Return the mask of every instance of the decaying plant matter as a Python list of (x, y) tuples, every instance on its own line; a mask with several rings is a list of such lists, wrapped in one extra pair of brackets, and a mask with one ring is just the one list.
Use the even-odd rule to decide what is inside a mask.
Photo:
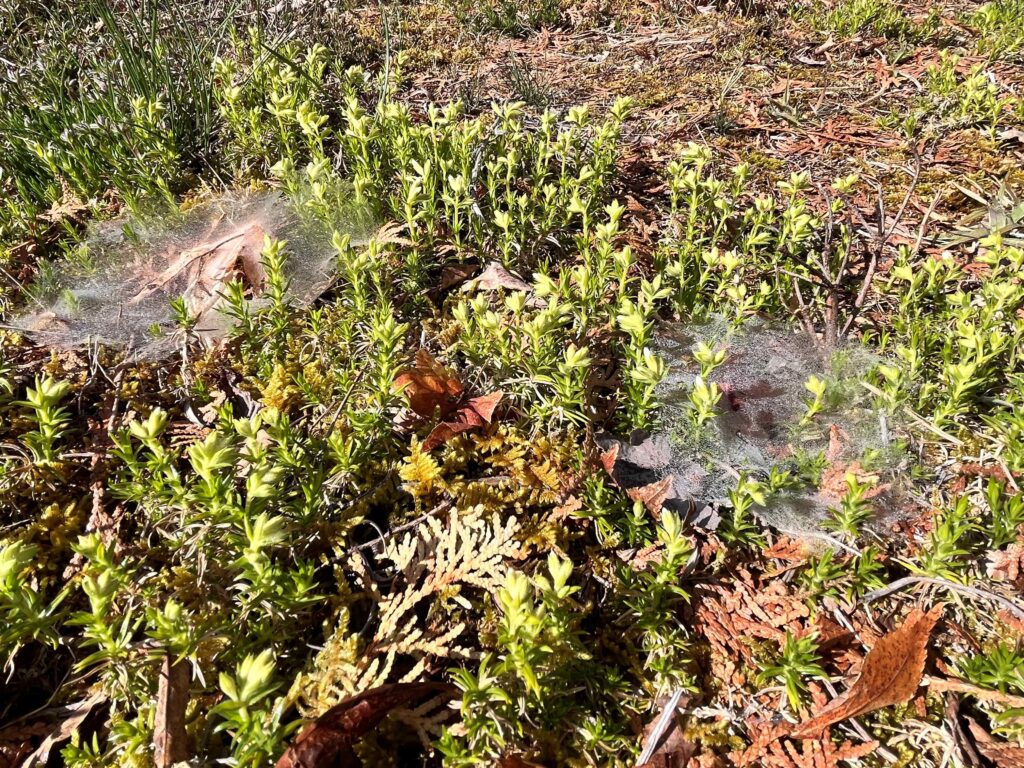
[(1018, 766), (1024, 737), (1024, 398), (1023, 9), (1017, 0), (927, 6), (876, 1), (680, 4), (484, 0), (475, 6), (440, 0), (411, 5), (189, 5), (0, 1), (0, 265), (0, 766), (361, 765), (726, 767)]

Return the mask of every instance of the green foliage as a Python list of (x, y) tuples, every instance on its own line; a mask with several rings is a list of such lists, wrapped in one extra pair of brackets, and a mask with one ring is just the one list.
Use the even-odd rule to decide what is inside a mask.
[(483, 760), (498, 758), (508, 745), (524, 739), (531, 742), (552, 732), (578, 705), (576, 697), (569, 693), (579, 680), (579, 671), (589, 657), (579, 639), (580, 608), (570, 597), (579, 590), (568, 583), (572, 573), (572, 564), (551, 553), (547, 563), (547, 575), (539, 574), (532, 579), (512, 570), (496, 596), (498, 608), (495, 654), (484, 657), (475, 671), (463, 670), (454, 673), (453, 678), (462, 692), (461, 712), (464, 735), (460, 738), (448, 730), (438, 744), (448, 764), (458, 766), (478, 765)]
[(969, 499), (965, 496), (959, 498), (952, 508), (948, 508), (939, 513), (922, 553), (915, 563), (908, 564), (911, 569), (924, 575), (948, 579), (954, 581), (964, 581), (974, 550), (973, 543), (979, 527), (970, 506)]
[(936, 136), (954, 128), (971, 128), (984, 129), (994, 137), (998, 129), (1020, 122), (1021, 100), (1005, 83), (1000, 82), (995, 73), (978, 64), (964, 70), (959, 56), (942, 51), (938, 62), (929, 65), (922, 81), (924, 88), (922, 96), (912, 102), (909, 107), (896, 109), (879, 120), (883, 127), (900, 129), (908, 138)]
[(1011, 108), (1017, 101), (1016, 97), (1001, 95), (999, 86), (994, 75), (986, 71), (979, 65), (972, 67), (965, 76), (958, 72), (959, 58), (952, 55), (943, 55), (939, 63), (929, 66), (924, 82), (926, 89), (932, 100), (932, 111), (941, 117), (970, 126), (987, 127), (994, 131), (999, 124), (1004, 112)]
[(225, 696), (224, 701), (215, 707), (212, 713), (223, 718), (215, 730), (227, 732), (231, 736), (232, 755), (230, 764), (240, 766), (264, 766), (282, 750), (285, 739), (298, 724), (283, 729), (281, 722), (283, 700), (271, 704), (268, 698), (280, 685), (273, 655), (269, 650), (256, 655), (248, 655), (239, 663), (234, 674), (220, 672), (219, 685)]
[(964, 660), (961, 666), (962, 675), (972, 682), (985, 688), (1018, 695), (1024, 694), (1024, 656), (1019, 649), (1000, 642), (988, 652), (982, 652)]
[[(1024, 330), (1013, 317), (1024, 304), (1024, 291), (1013, 277), (1024, 263), (1024, 250), (1003, 246), (998, 235), (984, 242), (986, 249), (978, 259), (992, 268), (985, 280), (976, 282), (963, 273), (952, 259), (915, 258), (905, 249), (901, 252), (885, 291), (898, 299), (891, 328), (882, 340), (884, 349), (897, 363), (877, 366), (877, 381), (883, 403), (892, 410), (907, 405), (930, 418), (943, 430), (978, 425), (979, 418), (989, 428), (992, 441), (1014, 433), (1021, 346)], [(1007, 440), (1007, 460), (1011, 467), (1023, 466), (1015, 445)]]
[[(246, 40), (233, 35), (231, 55), (219, 56), (213, 64), (218, 84), (214, 94), (229, 137), (227, 151), (228, 157), (238, 173), (265, 175), (275, 163), (295, 166), (324, 157), (325, 145), (333, 135), (325, 112), (325, 77), (327, 70), (327, 49), (315, 44), (304, 52), (296, 42), (269, 50), (261, 33), (254, 27)], [(359, 74), (354, 70), (346, 85), (350, 93)]]
[(845, 38), (853, 37), (857, 35), (882, 37), (892, 41), (917, 42), (926, 40), (940, 30), (940, 17), (938, 9), (934, 9), (924, 21), (913, 20), (900, 6), (888, 0), (843, 0), (820, 18), (819, 26)]
[(561, 0), (485, 0), (481, 3), (470, 3), (465, 0), (455, 0), (457, 16), (468, 26), (484, 31), (491, 30), (518, 37), (522, 37), (543, 27), (555, 27), (561, 19)]
[(817, 652), (817, 638), (815, 632), (798, 637), (787, 631), (785, 639), (781, 646), (780, 653), (773, 662), (765, 666), (761, 671), (759, 676), (762, 681), (777, 680), (783, 684), (790, 706), (795, 713), (801, 710), (808, 689), (806, 678), (827, 679), (827, 674), (820, 665), (820, 657)]
[(543, 109), (549, 106), (555, 98), (552, 90), (540, 78), (530, 62), (525, 61), (518, 56), (511, 56), (502, 66), (502, 75), (511, 90), (514, 99), (522, 101), (528, 106), (538, 109)]
[(799, 575), (799, 583), (809, 595), (812, 601), (824, 596), (845, 600), (849, 602), (855, 601), (871, 590), (884, 586), (885, 565), (880, 560), (878, 551), (873, 546), (867, 546), (857, 555), (849, 559), (838, 558), (833, 549), (827, 549), (819, 556), (811, 557)]
[[(998, 642), (993, 646), (969, 656), (958, 663), (961, 675), (969, 681), (983, 688), (1018, 697), (1024, 694), (1024, 654), (1021, 650), (1019, 642), (1012, 644)], [(1020, 718), (1024, 712), (1020, 706), (987, 703), (981, 705), (987, 710), (995, 732), (1003, 734), (1009, 739), (1018, 739), (1022, 734)]]
[(0, 632), (0, 654), (6, 655), (5, 668), (10, 666), (19, 648), (26, 642), (36, 640), (55, 646), (59, 641), (56, 626), (62, 617), (58, 612), (59, 605), (66, 596), (66, 590), (48, 602), (40, 592), (29, 584), (26, 577), (38, 551), (35, 547), (16, 541), (9, 541), (0, 546), (0, 614), (3, 618), (3, 628)]
[[(291, 301), (285, 270), (302, 251), (269, 236), (261, 252), (266, 285), (258, 301), (240, 280), (223, 288), (232, 335), (222, 348), (203, 354), (188, 347), (180, 365), (138, 365), (98, 352), (87, 368), (57, 357), (42, 365), (0, 359), (0, 504), (5, 505), (0, 553), (0, 649), (11, 666), (24, 654), (69, 650), (74, 668), (57, 695), (69, 698), (85, 680), (113, 702), (101, 741), (75, 738), (63, 753), (69, 766), (130, 765), (149, 755), (160, 661), (169, 655), (191, 668), (189, 732), (205, 758), (248, 767), (270, 764), (306, 716), (376, 684), (434, 677), (454, 679), (461, 692), (457, 723), (416, 721), (449, 765), (481, 765), (516, 753), (549, 765), (634, 764), (638, 725), (651, 720), (662, 692), (719, 687), (702, 668), (707, 645), (698, 634), (706, 591), (690, 604), (691, 580), (725, 583), (759, 559), (769, 534), (760, 514), (789, 492), (818, 486), (829, 462), (814, 431), (848, 391), (843, 380), (812, 378), (793, 456), (760, 474), (739, 472), (717, 533), (696, 532), (673, 510), (630, 501), (594, 462), (594, 431), (656, 429), (667, 361), (655, 350), (658, 319), (724, 316), (732, 328), (759, 314), (799, 319), (837, 343), (857, 318), (886, 359), (868, 375), (880, 410), (905, 412), (953, 440), (992, 448), (1012, 472), (1024, 466), (1021, 252), (993, 235), (976, 254), (987, 275), (904, 249), (867, 296), (872, 313), (855, 298), (863, 272), (854, 175), (823, 189), (798, 170), (768, 189), (744, 163), (720, 175), (708, 146), (690, 143), (668, 163), (661, 235), (651, 252), (630, 247), (634, 213), (613, 197), (628, 98), (598, 114), (585, 107), (534, 112), (521, 100), (470, 114), (462, 103), (414, 108), (398, 97), (404, 60), (394, 56), (381, 76), (350, 66), (319, 45), (274, 44), (264, 31), (183, 33), (164, 44), (147, 6), (126, 16), (100, 7), (104, 55), (75, 62), (89, 91), (69, 88), (69, 70), (49, 58), (80, 51), (68, 42), (46, 48), (39, 77), (0, 86), (4, 192), (13, 192), (0, 222), (2, 240), (66, 193), (93, 198), (109, 190), (132, 207), (194, 183), (188, 173), (211, 159), (242, 181), (280, 187), (307, 226), (331, 236), (337, 277), (312, 307)], [(1024, 501), (995, 479), (941, 507), (916, 551), (898, 561), (884, 545), (856, 550), (871, 515), (870, 485), (851, 469), (827, 539), (845, 551), (819, 550), (775, 594), (797, 619), (756, 680), (780, 684), (794, 715), (805, 706), (809, 678), (825, 678), (815, 633), (789, 631), (824, 599), (852, 605), (902, 571), (968, 583), (978, 577), (982, 554), (1018, 542)], [(933, 123), (995, 130), (1020, 109), (985, 70), (962, 71), (946, 57), (924, 79)], [(439, 361), (430, 374), (455, 391), (442, 405), (443, 418), (457, 424), (475, 395), (501, 392), (499, 424), (480, 424), (427, 452), (422, 440), (438, 419), (410, 413), (413, 395), (394, 386), (422, 349)], [(903, 11), (877, 0), (850, 0), (827, 19), (840, 34), (914, 40), (935, 30), (935, 15), (918, 31)], [(703, 343), (692, 350), (699, 373), (688, 392), (694, 432), (714, 428), (728, 346)], [(962, 674), (979, 685), (1020, 691), (1020, 650), (1002, 645), (965, 663)], [(557, 6), (500, 2), (473, 8), (486, 26), (514, 34), (558, 21)], [(195, 330), (184, 299), (173, 308), (180, 327)], [(547, 100), (520, 81), (523, 98), (537, 106)], [(862, 466), (878, 463), (878, 451), (863, 451)], [(502, 277), (483, 285), (477, 268)]]
[(816, 415), (821, 412), (825, 404), (826, 382), (815, 375), (811, 375), (805, 383), (805, 389), (812, 395), (812, 399), (806, 403), (807, 409), (801, 420), (801, 425), (810, 424)]
[[(174, 439), (174, 399), (145, 397), (132, 407), (137, 417), (113, 431), (109, 492), (127, 511), (125, 525), (147, 545), (120, 553), (96, 533), (81, 537), (74, 549), (84, 566), (79, 580), (52, 602), (20, 581), (37, 550), (28, 544), (5, 548), (5, 653), (34, 640), (78, 647), (77, 666), (118, 702), (105, 755), (119, 761), (150, 743), (157, 669), (149, 648), (165, 649), (195, 668), (192, 696), (222, 699), (195, 728), (210, 750), (239, 765), (260, 765), (275, 757), (298, 722), (289, 700), (270, 695), (310, 660), (305, 648), (335, 604), (347, 611), (344, 574), (317, 568), (332, 553), (346, 548), (349, 534), (375, 504), (413, 505), (387, 478), (401, 457), (393, 420), (405, 401), (393, 384), (418, 344), (409, 321), (424, 318), (426, 290), (442, 267), (473, 256), (500, 259), (511, 269), (535, 271), (532, 295), (513, 291), (493, 302), (483, 292), (447, 307), (458, 326), (447, 330), (440, 350), (483, 385), (494, 381), (530, 417), (554, 425), (590, 422), (590, 339), (599, 329), (616, 327), (614, 343), (628, 362), (621, 394), (636, 420), (652, 419), (653, 392), (665, 369), (649, 348), (656, 309), (665, 294), (658, 281), (639, 278), (630, 248), (618, 244), (624, 207), (607, 199), (619, 132), (630, 105), (623, 99), (598, 123), (581, 107), (563, 116), (546, 111), (534, 126), (521, 104), (496, 105), (488, 116), (467, 118), (459, 104), (429, 111), (427, 123), (415, 122), (407, 108), (387, 98), (369, 111), (362, 105), (372, 80), (358, 69), (330, 72), (325, 51), (287, 46), (268, 56), (255, 33), (214, 65), (228, 161), (240, 177), (274, 176), (315, 225), (334, 231), (339, 281), (323, 305), (301, 312), (289, 301), (284, 268), (290, 255), (287, 243), (267, 238), (261, 256), (267, 284), (260, 302), (252, 302), (241, 282), (227, 284), (224, 297), (233, 328), (228, 363), (256, 406), (242, 418), (226, 403), (205, 412), (211, 428), (192, 441)], [(632, 749), (622, 725), (622, 665), (600, 663), (606, 678), (586, 697), (550, 697), (591, 661), (578, 636), (589, 609), (574, 602), (570, 562), (552, 558), (547, 576), (512, 573), (503, 591), (493, 648), (495, 687), (509, 697), (505, 709), (479, 711), (470, 695), (466, 720), (495, 718), (509, 733), (488, 726), (452, 747), (453, 754), (496, 754), (504, 743), (543, 742), (557, 723), (576, 722), (582, 735), (568, 752)], [(690, 552), (677, 519), (660, 531), (668, 557), (617, 604), (643, 618), (635, 637), (667, 679), (675, 679), (685, 637), (659, 634), (677, 597), (674, 579)], [(32, 450), (38, 468), (58, 467), (71, 422), (65, 402), (70, 384), (42, 377), (22, 401), (3, 406), (22, 415), (14, 437)], [(176, 384), (201, 401), (210, 399), (210, 384), (198, 367)], [(365, 238), (358, 232), (379, 216), (399, 222)], [(87, 765), (94, 757), (91, 744), (70, 749), (69, 759)], [(527, 729), (517, 715), (520, 707), (535, 709), (538, 727)], [(12, 490), (27, 497), (38, 492), (26, 473)], [(464, 673), (488, 691), (489, 666)], [(322, 89), (336, 87), (345, 95), (336, 112)], [(194, 324), (180, 301), (175, 312), (183, 328)], [(572, 252), (573, 269), (556, 266)]]
[[(0, 184), (11, 197), (0, 211), (0, 237), (24, 231), (32, 215), (71, 195), (86, 201), (112, 188), (131, 206), (150, 198), (168, 200), (187, 169), (208, 161), (216, 116), (211, 65), (216, 51), (226, 38), (230, 9), (217, 22), (193, 17), (183, 7), (148, 2), (121, 8), (102, 0), (81, 4), (55, 3), (42, 6), (31, 20), (37, 27), (31, 50), (15, 49), (27, 67), (0, 82)], [(16, 46), (26, 46), (27, 34), (14, 37)]]
[(51, 467), (58, 461), (57, 446), (58, 442), (66, 433), (70, 420), (67, 410), (59, 405), (71, 391), (71, 386), (66, 382), (59, 382), (48, 377), (41, 379), (37, 378), (34, 388), (28, 388), (26, 400), (15, 404), (30, 409), (30, 416), (37, 429), (24, 434), (22, 440), (31, 453), (33, 461), (37, 466)]
[(694, 553), (692, 543), (687, 539), (681, 517), (669, 510), (663, 510), (654, 543), (660, 555), (650, 564), (640, 569), (623, 565), (618, 572), (620, 600), (623, 610), (619, 623), (628, 636), (636, 635), (634, 642), (641, 651), (645, 670), (655, 689), (684, 688), (692, 686), (690, 677), (691, 640), (678, 624), (676, 618), (679, 607), (690, 596), (679, 583), (680, 575), (692, 560)]
[(752, 195), (749, 189), (750, 169), (745, 163), (735, 166), (724, 179), (716, 174), (708, 147), (690, 142), (667, 167), (669, 225), (653, 257), (671, 307), (680, 317), (700, 320), (714, 314), (726, 317), (735, 326), (760, 313), (792, 313), (795, 304), (807, 322), (840, 325), (832, 292), (818, 276), (822, 263), (837, 276), (834, 283), (841, 288), (851, 281), (845, 267), (849, 262), (852, 231), (845, 197), (857, 183), (856, 176), (832, 182), (838, 197), (832, 201), (831, 215), (824, 217), (815, 212), (807, 198), (812, 182), (807, 172), (796, 172), (776, 184), (781, 196)]
[(729, 491), (729, 501), (731, 506), (724, 518), (720, 534), (723, 540), (731, 544), (743, 547), (756, 548), (763, 546), (764, 542), (760, 527), (753, 516), (753, 507), (764, 506), (766, 502), (765, 489), (761, 483), (741, 473), (735, 488)]
[(1024, 48), (1024, 3), (1019, 0), (995, 0), (983, 4), (969, 15), (967, 21), (978, 32), (977, 47), (979, 51), (993, 58), (1005, 58), (1018, 56)]
[(985, 497), (988, 508), (989, 518), (983, 524), (990, 546), (995, 549), (999, 549), (1017, 540), (1021, 526), (1024, 526), (1024, 495), (1019, 493), (1011, 494), (1007, 492), (1006, 487), (991, 477), (986, 486)]
[(834, 530), (849, 540), (854, 541), (861, 535), (863, 527), (873, 516), (873, 511), (866, 495), (872, 484), (868, 482), (860, 482), (854, 473), (846, 472), (845, 479), (847, 490), (842, 497), (839, 507), (831, 509), (831, 519), (824, 522), (825, 527)]
[(938, 8), (933, 8), (924, 20), (912, 19), (901, 6), (889, 0), (842, 0), (842, 2), (819, 11), (814, 20), (815, 26), (844, 38), (861, 37), (881, 37), (894, 42), (923, 42), (934, 36), (941, 28), (941, 17)]

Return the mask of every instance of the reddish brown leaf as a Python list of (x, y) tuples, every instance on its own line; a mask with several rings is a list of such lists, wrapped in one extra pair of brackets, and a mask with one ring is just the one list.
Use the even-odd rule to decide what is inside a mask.
[(423, 443), (422, 450), (430, 451), (446, 442), (459, 433), (490, 423), (493, 413), (503, 394), (501, 390), (490, 394), (470, 399), (455, 412), (452, 419), (442, 422), (435, 426)]
[(975, 740), (978, 750), (983, 755), (994, 763), (997, 768), (1024, 768), (1024, 748), (1008, 742), (996, 740), (983, 728), (973, 720), (968, 719), (969, 728)]
[(641, 487), (628, 489), (627, 494), (631, 500), (641, 502), (644, 506), (656, 519), (660, 519), (662, 508), (672, 489), (674, 476), (670, 474), (655, 482)]
[(607, 450), (600, 454), (600, 461), (608, 476), (614, 481), (615, 479), (615, 468), (620, 448), (620, 444), (615, 441)]
[(807, 544), (803, 541), (786, 536), (782, 536), (772, 547), (764, 551), (764, 556), (769, 558), (781, 560), (790, 563), (805, 563), (811, 554)]
[(408, 398), (411, 409), (420, 416), (429, 417), (434, 415), (435, 410), (439, 409), (442, 417), (447, 416), (457, 407), (463, 393), (463, 387), (458, 378), (451, 373), (425, 350), (421, 349), (417, 353), (414, 367), (400, 373), (396, 378), (394, 384), (395, 389), (404, 392)]
[(1014, 543), (1004, 550), (990, 551), (986, 557), (986, 571), (988, 576), (996, 581), (1003, 581), (1015, 584), (1024, 583), (1024, 543)]
[(504, 394), (502, 390), (497, 390), (489, 394), (472, 398), (467, 402), (465, 407), (478, 415), (485, 423), (489, 423), (493, 419), (493, 414), (497, 406), (500, 402)]
[(834, 464), (823, 471), (819, 486), (821, 493), (825, 496), (839, 500), (848, 493), (849, 487), (845, 477), (848, 473), (853, 475), (859, 483), (872, 485), (865, 491), (864, 498), (871, 499), (888, 490), (891, 485), (878, 483), (879, 475), (866, 472), (857, 460), (847, 464), (840, 462)]
[[(421, 447), (422, 451), (429, 452), (446, 443), (455, 436), (461, 433), (482, 425), (482, 423), (468, 420), (460, 421), (456, 420), (439, 423), (433, 428), (424, 441)], [(465, 412), (460, 411), (457, 416)]]
[(468, 279), (474, 274), (478, 267), (473, 264), (458, 264), (456, 265), (445, 265), (442, 269), (440, 281), (440, 289), (443, 291), (465, 282)]
[(788, 723), (770, 724), (748, 719), (747, 724), (751, 745), (744, 750), (730, 753), (731, 764), (739, 768), (754, 766), (758, 768), (840, 768), (871, 753), (878, 747), (878, 742), (872, 741), (861, 744), (854, 744), (848, 740), (837, 746), (827, 729), (814, 739), (808, 739), (799, 744), (788, 738), (792, 725)]
[(826, 452), (826, 460), (831, 464), (837, 461), (843, 452), (844, 448), (844, 443), (849, 440), (847, 433), (835, 424), (831, 424), (829, 434), (829, 443)]
[(664, 555), (664, 544), (658, 543), (649, 545), (639, 549), (624, 549), (616, 551), (616, 555), (624, 562), (630, 565), (634, 571), (644, 571), (649, 565), (659, 563)]
[(583, 508), (583, 501), (576, 496), (570, 496), (564, 503), (554, 509), (552, 513), (552, 519), (557, 520), (561, 520), (574, 514)]
[(1005, 472), (1001, 466), (997, 465), (984, 465), (977, 463), (966, 462), (961, 464), (960, 469), (960, 473), (965, 476), (976, 477), (994, 478), (999, 482), (1004, 483), (1008, 480)]
[(330, 709), (314, 722), (306, 726), (276, 764), (276, 768), (328, 768), (356, 766), (362, 765), (354, 750), (355, 745), (384, 719), (389, 712), (429, 693), (448, 692), (454, 689), (449, 684), (429, 683), (390, 684), (353, 696)]
[(850, 685), (846, 693), (833, 700), (813, 717), (797, 726), (793, 733), (793, 737), (803, 739), (816, 737), (826, 728), (838, 722), (888, 706), (904, 703), (914, 695), (921, 681), (931, 632), (942, 610), (940, 605), (926, 613), (916, 607), (898, 628), (879, 639), (866, 656), (860, 674)]

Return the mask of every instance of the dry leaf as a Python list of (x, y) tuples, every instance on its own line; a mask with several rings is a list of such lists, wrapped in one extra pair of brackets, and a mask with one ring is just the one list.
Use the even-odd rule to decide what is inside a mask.
[(330, 768), (362, 765), (354, 750), (355, 745), (384, 719), (390, 711), (429, 693), (453, 691), (452, 685), (428, 682), (384, 685), (351, 697), (328, 710), (314, 722), (306, 726), (276, 764), (276, 768)]
[(628, 489), (627, 494), (631, 500), (641, 502), (648, 511), (653, 515), (656, 520), (660, 520), (662, 508), (671, 491), (674, 479), (673, 475), (669, 475), (653, 483), (641, 487)]
[(996, 619), (1009, 631), (1024, 637), (1024, 619), (1015, 615), (1008, 610), (1002, 609), (996, 615)]
[(787, 631), (795, 634), (804, 630), (810, 612), (803, 597), (781, 580), (774, 579), (764, 583), (755, 583), (750, 573), (740, 568), (734, 581), (728, 584), (700, 583), (694, 589), (694, 628), (710, 644), (710, 670), (717, 679), (737, 685), (744, 685), (746, 681), (742, 667), (755, 663), (751, 642), (740, 642), (740, 637), (784, 643)]
[(478, 277), (466, 283), (461, 289), (464, 293), (482, 290), (489, 291), (501, 289), (512, 291), (530, 292), (533, 288), (528, 284), (508, 271), (500, 263), (492, 261)]
[(990, 551), (986, 557), (986, 574), (995, 581), (1002, 581), (1017, 585), (1024, 579), (1024, 544), (1014, 543), (1004, 550)]
[(994, 739), (986, 730), (973, 720), (968, 718), (968, 724), (972, 735), (975, 739), (977, 747), (981, 754), (993, 762), (997, 768), (1024, 768), (1024, 748), (1007, 742)]
[(864, 493), (864, 499), (871, 499), (890, 489), (890, 484), (878, 484), (879, 476), (865, 471), (857, 460), (848, 464), (836, 463), (823, 471), (819, 485), (819, 489), (824, 496), (833, 498), (837, 500), (841, 499), (849, 492), (849, 487), (845, 477), (848, 473), (853, 475), (859, 483), (871, 485)]
[(806, 542), (786, 536), (782, 536), (773, 546), (765, 550), (763, 554), (768, 558), (781, 560), (790, 563), (798, 564), (805, 562), (811, 554), (806, 543)]
[[(636, 766), (636, 768), (687, 768), (698, 749), (698, 745), (685, 737), (677, 716), (679, 707), (684, 706), (689, 697), (684, 701), (677, 691), (667, 705), (672, 711), (663, 711), (644, 728), (644, 739), (645, 749), (640, 759), (649, 754), (649, 760)], [(670, 718), (664, 726), (662, 722), (665, 717)], [(657, 742), (652, 744), (648, 742), (656, 738)]]
[(191, 315), (197, 319), (197, 328), (202, 329), (208, 325), (217, 326), (216, 319), (209, 314), (219, 302), (228, 282), (237, 278), (243, 279), (255, 296), (261, 294), (265, 286), (266, 278), (261, 259), (266, 233), (257, 223), (238, 230), (215, 242), (207, 242), (180, 252), (170, 262), (164, 271), (152, 279), (129, 300), (127, 304), (136, 304), (164, 290), (171, 282), (187, 286), (182, 293)]
[(406, 224), (395, 222), (390, 222), (381, 226), (371, 239), (379, 245), (393, 244), (403, 246), (413, 246), (412, 241), (400, 234), (406, 227)]
[(629, 564), (634, 571), (644, 571), (649, 565), (660, 563), (664, 554), (664, 544), (658, 543), (649, 545), (639, 549), (624, 549), (616, 551), (616, 555), (625, 563)]
[(969, 477), (976, 477), (993, 478), (1001, 483), (1006, 483), (1008, 479), (1004, 470), (1000, 465), (985, 465), (973, 462), (963, 462), (960, 466), (960, 474)]
[(805, 740), (799, 745), (788, 738), (792, 725), (788, 723), (771, 724), (747, 719), (747, 729), (751, 736), (751, 746), (744, 750), (730, 753), (731, 763), (740, 768), (755, 766), (759, 768), (838, 768), (869, 754), (878, 747), (878, 742), (872, 741), (861, 744), (854, 744), (848, 740), (839, 745), (833, 743), (830, 731), (826, 729), (818, 738)]
[(22, 768), (28, 768), (40, 765), (46, 765), (53, 754), (57, 753), (73, 734), (80, 731), (85, 722), (96, 709), (105, 704), (107, 700), (105, 696), (98, 694), (86, 700), (64, 708), (67, 716), (59, 725), (56, 730), (52, 731), (32, 754), (28, 756), (22, 764)]
[(451, 419), (442, 422), (435, 426), (423, 443), (422, 450), (428, 452), (443, 444), (457, 434), (490, 423), (495, 409), (504, 394), (499, 390), (490, 394), (470, 399), (456, 410)]
[(860, 744), (854, 744), (849, 740), (836, 747), (830, 736), (827, 734), (817, 740), (804, 740), (798, 750), (796, 742), (786, 740), (772, 744), (769, 748), (769, 758), (765, 760), (765, 765), (801, 768), (838, 768), (860, 759), (873, 752), (878, 746), (878, 741), (871, 741)]
[(926, 613), (916, 607), (897, 629), (879, 639), (866, 656), (860, 673), (843, 695), (833, 700), (814, 716), (796, 727), (792, 736), (804, 739), (817, 736), (827, 727), (844, 720), (888, 706), (904, 703), (913, 696), (920, 684), (926, 658), (930, 634), (942, 610), (940, 605)]
[(442, 418), (454, 411), (463, 393), (463, 386), (457, 377), (452, 374), (427, 351), (421, 348), (416, 354), (415, 367), (401, 372), (395, 379), (394, 388), (405, 393), (408, 398), (411, 409), (420, 416), (425, 417), (433, 416), (436, 409), (440, 409)]
[(1024, 697), (982, 687), (966, 681), (957, 679), (928, 677), (925, 681), (930, 691), (962, 693), (983, 701), (991, 702), (1005, 707), (1024, 708)]
[(982, 768), (985, 764), (976, 746), (975, 740), (969, 735), (960, 711), (960, 701), (957, 696), (947, 693), (945, 697), (944, 719), (959, 756), (960, 761), (965, 768)]
[(616, 441), (605, 451), (600, 454), (600, 463), (611, 480), (615, 481), (615, 468), (620, 448), (620, 444)]
[(844, 449), (844, 443), (849, 439), (847, 433), (836, 424), (831, 424), (829, 432), (829, 442), (826, 454), (826, 459), (829, 464), (836, 462), (841, 455)]
[(458, 264), (454, 265), (446, 265), (442, 267), (439, 287), (442, 292), (467, 281), (476, 271), (478, 267), (474, 264)]
[(1016, 128), (1011, 128), (1000, 131), (997, 135), (999, 140), (1006, 143), (1015, 142), (1024, 145), (1024, 131)]
[(7, 726), (0, 730), (0, 768), (14, 768), (21, 765), (24, 759), (35, 750), (34, 744), (51, 733), (53, 727), (52, 723), (46, 721), (30, 722), (21, 721)]
[(571, 516), (583, 508), (583, 501), (575, 495), (568, 498), (564, 503), (558, 506), (552, 511), (552, 520), (561, 520)]
[(55, 201), (48, 210), (40, 214), (39, 218), (47, 223), (59, 225), (67, 221), (78, 222), (83, 222), (88, 212), (88, 206), (66, 192), (64, 198), (59, 201)]

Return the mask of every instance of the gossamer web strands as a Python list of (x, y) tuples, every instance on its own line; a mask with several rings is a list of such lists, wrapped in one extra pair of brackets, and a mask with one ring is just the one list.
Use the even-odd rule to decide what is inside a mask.
[[(893, 446), (885, 416), (872, 406), (870, 394), (859, 382), (876, 360), (866, 349), (850, 345), (829, 351), (820, 350), (813, 339), (751, 319), (740, 329), (731, 329), (721, 317), (701, 325), (677, 323), (660, 326), (654, 343), (667, 364), (668, 374), (658, 388), (662, 424), (653, 439), (661, 442), (665, 465), (658, 473), (674, 475), (677, 496), (693, 498), (698, 510), (723, 506), (739, 472), (757, 480), (766, 480), (773, 467), (794, 469), (796, 454), (826, 451), (834, 467), (856, 461), (871, 451), (887, 485), (898, 462), (905, 457)], [(787, 491), (773, 497), (766, 507), (755, 510), (760, 518), (778, 529), (796, 535), (817, 533), (835, 500), (812, 488), (802, 491)], [(694, 427), (689, 394), (700, 371), (693, 354), (701, 342), (726, 352), (725, 360), (708, 377), (722, 392), (715, 416), (698, 428)], [(826, 407), (808, 423), (801, 424), (812, 396), (804, 386), (812, 374), (826, 381)]]
[[(228, 332), (231, 320), (221, 312), (223, 287), (229, 280), (242, 280), (252, 301), (258, 302), (265, 276), (259, 259), (265, 236), (287, 241), (288, 257), (284, 266), (290, 300), (303, 305), (314, 300), (331, 284), (336, 254), (326, 227), (302, 212), (277, 191), (221, 193), (184, 213), (105, 222), (95, 226), (84, 241), (78, 258), (64, 260), (52, 266), (38, 286), (30, 310), (12, 322), (39, 343), (64, 348), (94, 343), (126, 348), (136, 357), (153, 358), (166, 355), (182, 345), (170, 302), (183, 297), (191, 316), (197, 319), (195, 333), (206, 342), (215, 342)], [(354, 245), (365, 240), (370, 230), (369, 215), (352, 215), (348, 225)]]

